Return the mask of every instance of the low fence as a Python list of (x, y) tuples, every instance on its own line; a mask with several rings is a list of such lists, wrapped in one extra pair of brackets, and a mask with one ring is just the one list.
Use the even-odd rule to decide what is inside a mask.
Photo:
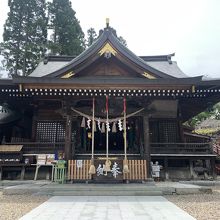
[(89, 174), (90, 160), (69, 160), (68, 163), (68, 180), (87, 180), (91, 179), (91, 175)]
[[(69, 160), (68, 163), (68, 180), (73, 180), (71, 181), (78, 180), (86, 180), (95, 179), (97, 182), (100, 178), (100, 180), (108, 182), (108, 180), (112, 179), (117, 180), (130, 180), (143, 181), (147, 179), (147, 164), (146, 160), (128, 160), (128, 165), (129, 171), (130, 172), (125, 174), (122, 172), (123, 168), (122, 166), (119, 166), (120, 172), (117, 174), (122, 176), (121, 177), (114, 179), (114, 176), (106, 175), (107, 176), (98, 175), (101, 173), (93, 174), (96, 176), (93, 176), (89, 174), (90, 160)], [(122, 162), (122, 160), (120, 164), (124, 164)], [(113, 171), (109, 171), (110, 173)]]
[(147, 178), (147, 164), (146, 160), (128, 160), (128, 163), (129, 173), (125, 174), (123, 174), (123, 179), (126, 180), (146, 180)]

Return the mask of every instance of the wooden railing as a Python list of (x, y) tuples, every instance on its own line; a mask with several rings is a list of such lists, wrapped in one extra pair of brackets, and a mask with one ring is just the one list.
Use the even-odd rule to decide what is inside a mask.
[(123, 174), (123, 179), (126, 180), (143, 180), (143, 181), (147, 179), (147, 164), (146, 160), (128, 160), (128, 163), (129, 173), (125, 174)]
[(68, 163), (68, 180), (87, 180), (91, 179), (91, 175), (89, 174), (90, 160), (80, 160), (80, 164), (77, 164), (77, 160), (69, 160)]
[(23, 145), (22, 152), (25, 153), (36, 153), (34, 154), (41, 153), (54, 153), (58, 151), (63, 151), (65, 143), (63, 142), (58, 142), (54, 143), (48, 142), (16, 142), (12, 143), (4, 143), (7, 145), (12, 145), (14, 144), (19, 145)]
[(202, 154), (213, 153), (213, 151), (210, 143), (152, 143), (150, 144), (151, 148), (151, 153), (172, 153), (179, 154), (183, 153), (188, 154), (192, 153), (195, 154), (195, 153)]
[[(183, 153), (187, 154), (194, 153), (202, 154), (213, 153), (213, 149), (219, 153), (220, 152), (219, 148), (213, 148), (212, 144), (207, 142), (208, 143), (150, 143), (151, 151), (152, 154), (161, 153), (172, 153), (179, 154)], [(22, 148), (23, 153), (54, 153), (58, 151), (64, 151), (65, 142), (58, 142), (54, 143), (48, 142), (15, 142), (13, 143), (3, 143), (6, 144), (12, 145), (14, 144), (19, 145), (23, 145), (23, 150)], [(86, 154), (86, 152), (81, 153)], [(87, 152), (87, 153), (91, 153), (92, 152)]]

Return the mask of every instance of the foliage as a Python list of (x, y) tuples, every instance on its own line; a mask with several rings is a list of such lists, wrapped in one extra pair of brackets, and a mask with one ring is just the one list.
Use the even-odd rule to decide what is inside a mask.
[(207, 109), (206, 111), (202, 112), (191, 119), (186, 123), (193, 127), (194, 127), (199, 124), (203, 121), (209, 118), (220, 120), (220, 103), (215, 104), (213, 107)]
[[(7, 75), (5, 70), (2, 64), (2, 62), (0, 62), (0, 78), (3, 78), (7, 76), (5, 75)], [(1, 56), (0, 59), (1, 61)]]
[(194, 132), (198, 134), (205, 135), (210, 135), (211, 136), (215, 134), (220, 131), (220, 128), (205, 128), (201, 129), (196, 129)]
[(35, 68), (38, 63), (40, 58), (44, 55), (45, 50), (45, 46), (47, 38), (47, 26), (46, 9), (46, 5), (45, 0), (10, 0), (9, 3), (10, 11), (7, 19), (4, 26), (3, 43), (1, 43), (1, 53), (5, 60), (5, 66), (10, 74), (20, 74), (27, 75)]
[(84, 34), (81, 28), (80, 24), (78, 20), (75, 16), (75, 12), (72, 8), (70, 0), (53, 0), (49, 5), (48, 9), (49, 11), (49, 28), (52, 29), (52, 34), (51, 38), (49, 42), (49, 48), (53, 54), (66, 55), (77, 55), (81, 53), (85, 48), (85, 45)]
[(95, 29), (93, 28), (91, 28), (87, 30), (87, 47), (91, 46), (96, 39), (97, 39), (97, 35)]

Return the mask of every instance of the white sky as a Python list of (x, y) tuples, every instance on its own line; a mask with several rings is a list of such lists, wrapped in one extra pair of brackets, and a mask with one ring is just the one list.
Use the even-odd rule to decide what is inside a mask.
[[(79, 20), (85, 34), (90, 27), (94, 27), (97, 32), (101, 29), (105, 27), (105, 18), (110, 17), (110, 25), (117, 30), (117, 34), (127, 40), (128, 48), (138, 55), (158, 55), (169, 54), (175, 52), (176, 56), (172, 59), (177, 61), (181, 69), (190, 76), (201, 75), (206, 75), (212, 77), (220, 77), (220, 0), (138, 0), (134, 1), (130, 0), (71, 0), (73, 9), (76, 11), (76, 16)], [(7, 16), (8, 8), (7, 4), (9, 0), (0, 0), (0, 36), (3, 32), (3, 25)], [(3, 41), (1, 36), (0, 41)]]

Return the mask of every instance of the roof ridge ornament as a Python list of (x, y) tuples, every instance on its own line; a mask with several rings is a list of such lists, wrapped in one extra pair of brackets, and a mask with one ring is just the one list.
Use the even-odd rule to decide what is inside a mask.
[(109, 28), (109, 23), (110, 19), (108, 18), (106, 18), (106, 28)]

